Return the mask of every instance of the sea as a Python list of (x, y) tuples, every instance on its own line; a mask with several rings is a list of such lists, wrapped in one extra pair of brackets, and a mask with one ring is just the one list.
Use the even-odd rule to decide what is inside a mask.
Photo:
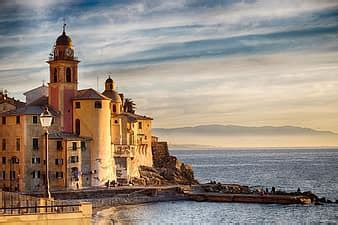
[[(274, 187), (278, 190), (295, 191), (299, 188), (303, 191), (309, 191), (333, 201), (338, 200), (338, 149), (328, 148), (306, 148), (297, 149), (293, 148), (281, 149), (257, 148), (253, 149), (196, 150), (172, 150), (171, 154), (176, 156), (183, 162), (192, 164), (195, 176), (202, 184), (211, 181), (226, 183), (235, 183), (249, 186), (253, 188), (263, 187), (264, 189)], [(137, 205), (113, 207), (98, 212), (92, 220), (92, 224), (102, 225), (107, 224), (312, 224), (338, 224), (338, 204), (308, 205), (249, 204), (237, 203), (225, 203), (178, 201), (172, 201)]]

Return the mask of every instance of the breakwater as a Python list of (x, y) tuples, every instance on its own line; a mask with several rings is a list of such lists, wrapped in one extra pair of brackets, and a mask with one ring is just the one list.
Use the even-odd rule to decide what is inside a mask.
[(160, 186), (148, 187), (150, 186), (133, 187), (124, 187), (102, 188), (67, 191), (56, 191), (52, 192), (53, 198), (67, 202), (75, 203), (87, 201), (92, 203), (94, 212), (103, 208), (122, 205), (129, 205), (146, 203), (172, 201), (201, 201), (224, 202), (253, 203), (276, 204), (315, 204), (323, 202), (320, 198), (310, 192), (298, 193), (277, 192), (275, 193), (264, 193), (256, 192), (256, 190), (251, 191), (247, 186), (243, 186), (236, 184), (203, 184), (194, 186), (184, 185)]

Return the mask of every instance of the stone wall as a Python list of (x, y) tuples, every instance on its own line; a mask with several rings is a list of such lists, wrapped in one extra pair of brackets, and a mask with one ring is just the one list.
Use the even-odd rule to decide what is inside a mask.
[(153, 142), (152, 145), (153, 163), (154, 167), (161, 167), (166, 159), (170, 156), (169, 153), (168, 146), (167, 142)]

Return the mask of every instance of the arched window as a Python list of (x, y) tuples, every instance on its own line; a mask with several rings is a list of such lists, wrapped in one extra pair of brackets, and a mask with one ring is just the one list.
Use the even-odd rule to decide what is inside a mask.
[(80, 121), (81, 120), (77, 119), (75, 121), (75, 133), (78, 135), (80, 135)]
[(115, 114), (117, 109), (115, 104), (113, 104), (113, 111)]
[(54, 68), (53, 78), (53, 82), (56, 83), (58, 81), (57, 74), (57, 70), (58, 69)]
[(68, 67), (66, 70), (66, 82), (71, 82), (71, 69)]

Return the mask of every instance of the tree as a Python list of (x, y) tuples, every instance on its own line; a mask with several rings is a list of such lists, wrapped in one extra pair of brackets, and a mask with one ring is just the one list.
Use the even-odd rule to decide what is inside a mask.
[(126, 98), (124, 104), (124, 111), (130, 113), (135, 113), (135, 109), (136, 109), (135, 105), (136, 105), (131, 98)]

